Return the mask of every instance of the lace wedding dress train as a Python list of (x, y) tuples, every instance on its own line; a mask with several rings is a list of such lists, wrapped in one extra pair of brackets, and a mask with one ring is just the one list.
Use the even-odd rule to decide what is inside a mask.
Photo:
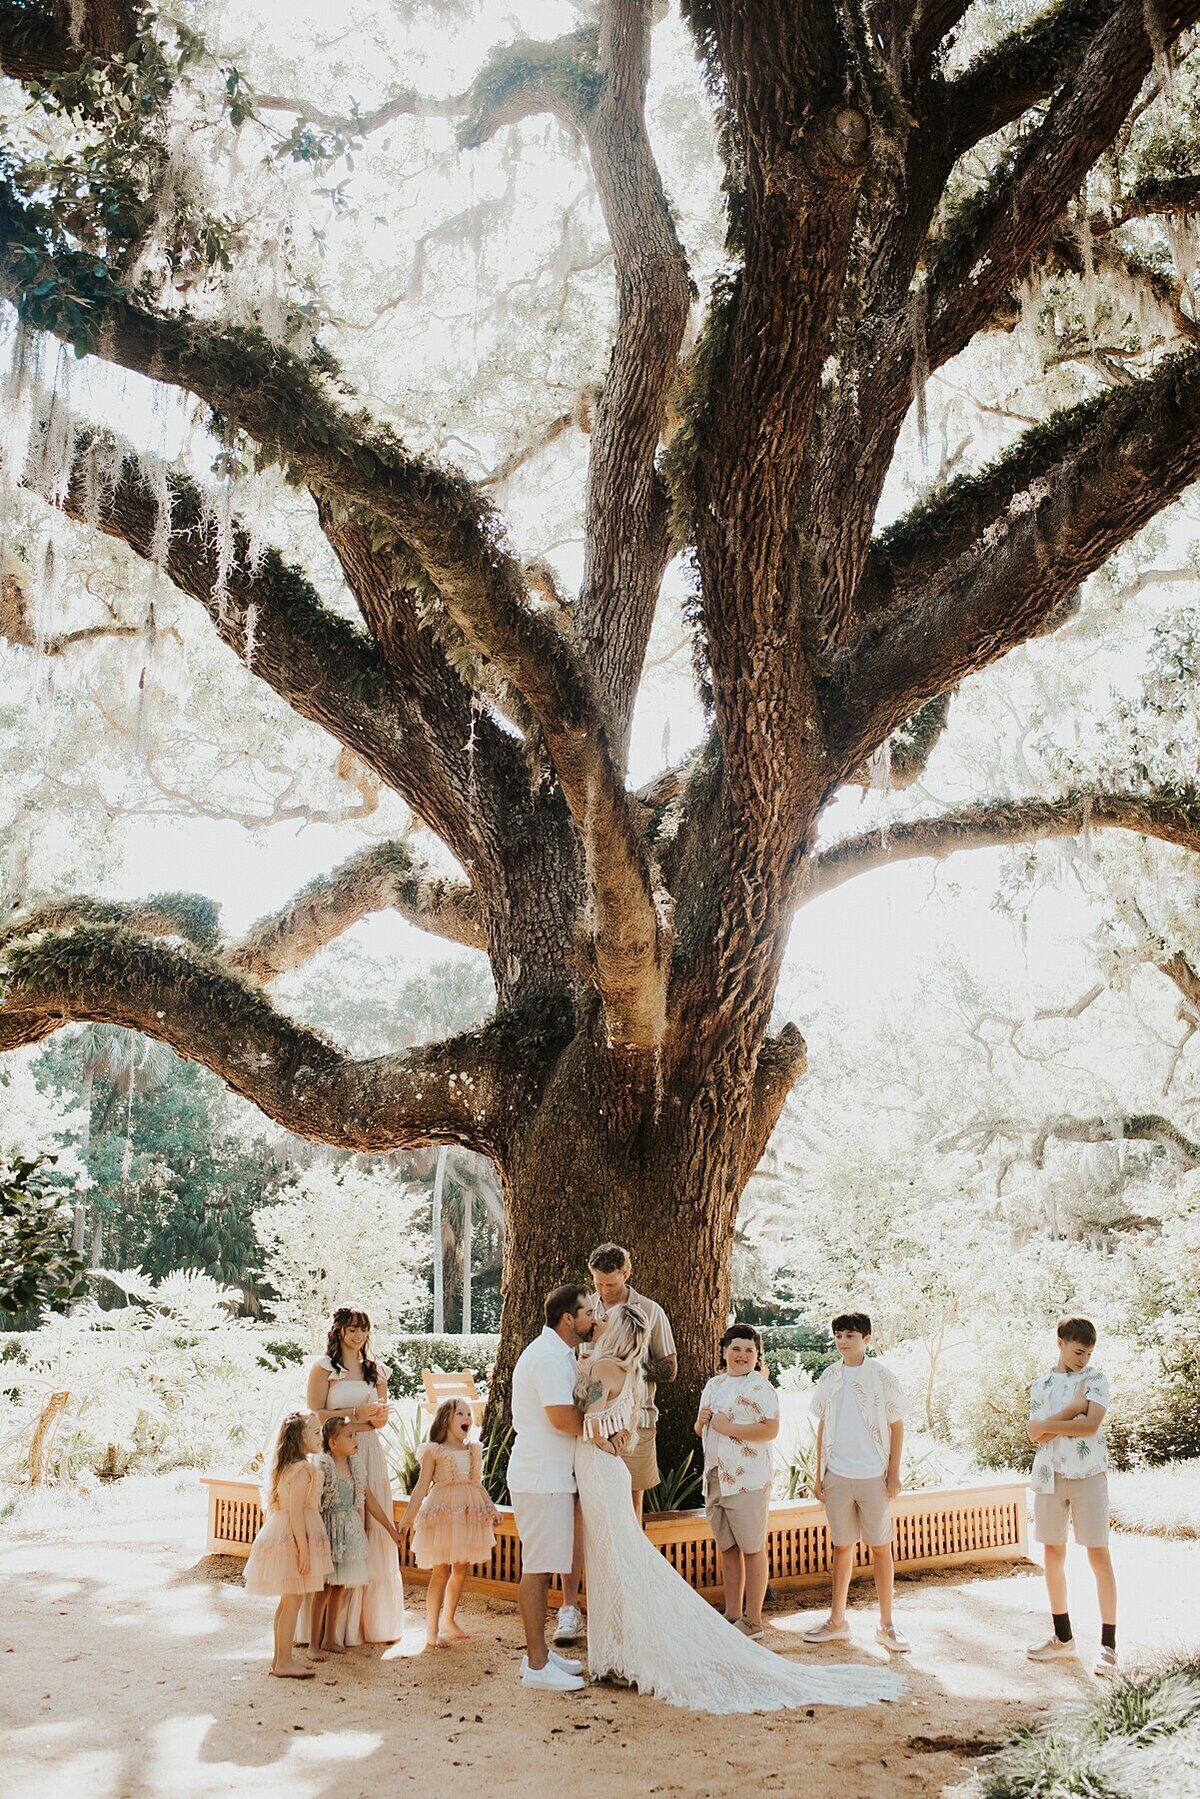
[(632, 1508), (630, 1475), (622, 1460), (584, 1440), (576, 1452), (576, 1475), (584, 1525), (588, 1616), (588, 1666), (592, 1679), (615, 1676), (676, 1706), (715, 1714), (746, 1713), (820, 1704), (860, 1706), (898, 1697), (905, 1683), (888, 1669), (852, 1666), (803, 1668), (738, 1632), (676, 1573), (639, 1528)]

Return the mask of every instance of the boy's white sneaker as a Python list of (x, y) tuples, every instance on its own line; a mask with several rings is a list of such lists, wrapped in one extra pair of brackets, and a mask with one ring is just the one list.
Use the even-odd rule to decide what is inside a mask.
[(893, 1625), (885, 1626), (881, 1624), (876, 1630), (876, 1641), (885, 1647), (889, 1653), (896, 1654), (911, 1653), (911, 1643)]
[(830, 1618), (802, 1634), (802, 1642), (814, 1644), (850, 1639), (851, 1633), (848, 1622), (835, 1625)]
[(579, 1675), (569, 1673), (549, 1659), (543, 1668), (535, 1670), (529, 1666), (528, 1657), (523, 1657), (521, 1665), (520, 1681), (524, 1686), (560, 1692), (578, 1691), (584, 1687), (584, 1681)]
[(549, 1648), (548, 1652), (548, 1660), (568, 1674), (578, 1675), (582, 1674), (583, 1664), (580, 1660), (564, 1656)]
[(1054, 1635), (1045, 1641), (1028, 1648), (1026, 1652), (1028, 1660), (1039, 1662), (1046, 1662), (1059, 1659), (1071, 1659), (1077, 1656), (1076, 1646), (1073, 1638), (1064, 1642)]
[(583, 1614), (578, 1606), (564, 1606), (559, 1611), (553, 1637), (554, 1643), (569, 1643), (578, 1639), (583, 1630)]
[(1094, 1665), (1093, 1672), (1097, 1677), (1106, 1678), (1116, 1674), (1119, 1670), (1118, 1658), (1116, 1650), (1103, 1645), (1099, 1651)]

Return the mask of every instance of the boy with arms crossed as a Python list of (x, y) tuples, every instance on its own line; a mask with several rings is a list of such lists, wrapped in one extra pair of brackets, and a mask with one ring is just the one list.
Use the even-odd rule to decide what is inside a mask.
[(1044, 1547), (1046, 1580), (1053, 1624), (1051, 1638), (1027, 1650), (1030, 1660), (1043, 1661), (1076, 1656), (1068, 1609), (1066, 1565), (1067, 1525), (1070, 1517), (1076, 1543), (1086, 1548), (1094, 1576), (1102, 1623), (1100, 1648), (1093, 1672), (1103, 1677), (1116, 1671), (1116, 1582), (1108, 1545), (1107, 1449), (1102, 1429), (1111, 1394), (1104, 1374), (1088, 1366), (1096, 1340), (1095, 1326), (1083, 1317), (1068, 1317), (1057, 1326), (1059, 1356), (1055, 1367), (1031, 1386), (1028, 1435), (1036, 1450), (1030, 1484), (1034, 1493), (1035, 1537)]

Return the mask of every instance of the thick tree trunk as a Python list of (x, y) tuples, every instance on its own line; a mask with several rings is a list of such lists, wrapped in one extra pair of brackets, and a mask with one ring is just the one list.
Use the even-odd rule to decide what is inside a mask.
[[(717, 1345), (729, 1312), (732, 1249), (742, 1174), (742, 1133), (735, 1121), (745, 1113), (734, 1095), (723, 1095), (719, 1106), (686, 1066), (656, 1100), (652, 1066), (622, 1090), (619, 1081), (604, 1082), (603, 1060), (578, 1041), (567, 1051), (520, 1148), (507, 1170), (503, 1327), (496, 1391), (506, 1401), (509, 1375), (517, 1354), (542, 1329), (544, 1297), (565, 1280), (588, 1281), (587, 1258), (595, 1244), (613, 1239), (631, 1250), (634, 1287), (662, 1304), (672, 1324), (678, 1355), (678, 1379), (660, 1389), (659, 1462), (665, 1475), (696, 1447), (692, 1427), (701, 1388), (717, 1368)], [(639, 1088), (647, 1106), (629, 1108), (629, 1087)]]

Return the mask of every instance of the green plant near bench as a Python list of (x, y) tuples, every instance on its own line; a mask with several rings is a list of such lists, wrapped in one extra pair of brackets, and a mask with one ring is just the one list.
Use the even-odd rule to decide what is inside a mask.
[(1123, 1675), (1105, 1682), (1084, 1700), (1040, 1727), (1021, 1729), (977, 1771), (967, 1791), (982, 1799), (1123, 1799), (1150, 1794), (1170, 1799), (1196, 1792), (1195, 1773), (1200, 1761), (1200, 1657), (1170, 1659), (1151, 1669)]

